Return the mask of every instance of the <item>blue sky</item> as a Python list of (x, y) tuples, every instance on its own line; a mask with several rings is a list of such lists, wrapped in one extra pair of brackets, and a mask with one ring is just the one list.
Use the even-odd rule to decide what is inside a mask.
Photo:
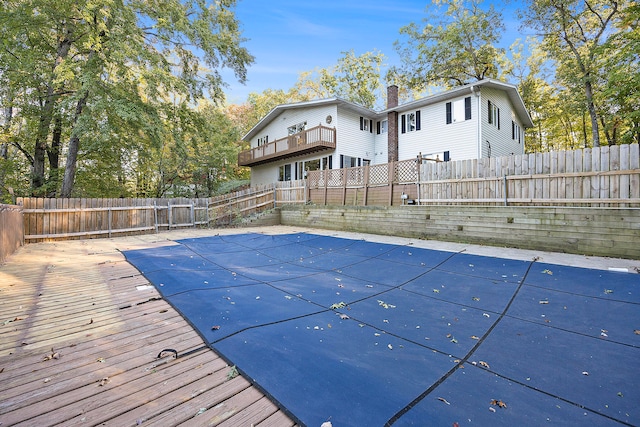
[[(370, 0), (366, 1), (350, 0), (330, 0), (316, 1), (294, 0), (239, 0), (235, 10), (242, 27), (244, 37), (249, 39), (244, 45), (255, 58), (255, 63), (249, 67), (246, 85), (239, 84), (231, 74), (225, 73), (225, 81), (230, 85), (225, 91), (228, 103), (242, 103), (250, 92), (261, 92), (267, 88), (287, 90), (294, 85), (301, 72), (335, 65), (344, 52), (353, 49), (356, 55), (375, 50), (384, 53), (389, 64), (398, 64), (400, 60), (392, 44), (400, 37), (398, 29), (412, 22), (420, 24), (426, 15), (427, 0)], [(519, 29), (519, 23), (515, 15), (518, 2), (509, 0), (500, 2), (494, 1), (496, 9), (502, 12), (506, 29), (503, 35), (503, 46), (507, 47), (518, 37), (524, 38)]]

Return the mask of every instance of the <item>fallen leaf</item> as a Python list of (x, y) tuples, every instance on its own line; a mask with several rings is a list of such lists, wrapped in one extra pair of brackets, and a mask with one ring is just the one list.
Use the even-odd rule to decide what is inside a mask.
[(238, 376), (239, 374), (239, 373), (236, 366), (235, 365), (231, 367), (227, 375), (227, 379), (229, 380), (234, 378)]
[(622, 392), (618, 392), (617, 395), (617, 396), (622, 397), (623, 397), (623, 393)]
[(547, 300), (541, 300), (540, 299), (539, 304), (549, 304), (549, 301)]
[(332, 304), (330, 307), (330, 309), (338, 309), (346, 307), (346, 303), (342, 302)]
[(89, 324), (92, 324), (94, 322), (92, 318), (91, 318), (89, 322)]
[(434, 294), (435, 293), (439, 293), (440, 291), (437, 289), (433, 289)]
[(472, 300), (475, 301), (480, 301), (480, 298), (478, 297), (474, 297), (476, 296), (472, 297)]
[(220, 325), (216, 325), (212, 326), (211, 330), (218, 330), (220, 329)]
[(614, 291), (610, 289), (605, 289), (604, 292), (606, 294), (612, 294)]
[(489, 411), (496, 413), (494, 412), (496, 412), (495, 408), (491, 407), (489, 407)]
[(586, 376), (590, 375), (589, 374), (588, 371), (583, 371), (582, 374)]
[(99, 386), (104, 386), (109, 382), (109, 378), (107, 377), (103, 378), (99, 381), (98, 387)]
[(551, 271), (547, 269), (546, 269), (541, 272), (544, 274), (553, 275), (552, 271)]
[(206, 412), (207, 409), (203, 407), (204, 408), (200, 408), (198, 412), (197, 411), (196, 416), (203, 414), (205, 412)]
[(444, 402), (445, 404), (450, 405), (450, 403), (445, 399), (441, 397), (436, 398), (440, 401)]
[(501, 408), (505, 408), (508, 406), (501, 400), (492, 399), (490, 403), (491, 403), (491, 405), (497, 406)]
[(104, 363), (106, 361), (105, 359), (101, 357), (101, 358), (96, 359), (96, 362), (100, 363)]
[(348, 315), (340, 313), (338, 313), (339, 316), (341, 320), (346, 320), (350, 318)]
[(393, 348), (394, 347), (390, 344), (388, 344), (388, 347), (391, 351)]
[(483, 367), (489, 369), (490, 369), (490, 368), (489, 364), (483, 361), (479, 361), (478, 364)]
[(471, 339), (478, 340), (479, 340), (479, 337), (478, 337), (474, 335), (473, 336), (472, 334)]
[(636, 329), (635, 331), (634, 329), (634, 334), (639, 335), (640, 335), (640, 329)]

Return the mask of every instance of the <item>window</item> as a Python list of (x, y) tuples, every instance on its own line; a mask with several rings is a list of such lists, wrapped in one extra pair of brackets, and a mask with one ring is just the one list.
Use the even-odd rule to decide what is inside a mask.
[(449, 124), (462, 121), (471, 120), (471, 97), (466, 97), (466, 98), (446, 103), (446, 123)]
[(377, 122), (377, 134), (383, 134), (388, 132), (388, 121), (386, 120), (381, 121)]
[(361, 165), (361, 159), (356, 157), (353, 157), (345, 155), (341, 155), (340, 158), (340, 166), (341, 168), (345, 168), (356, 167)]
[(360, 117), (360, 130), (365, 131), (369, 131), (371, 134), (373, 131), (373, 120), (367, 119), (363, 117)]
[(286, 164), (288, 165), (284, 165), (280, 166), (279, 171), (279, 181), (290, 181), (291, 179), (291, 164)]
[(409, 132), (416, 131), (421, 129), (421, 119), (420, 110), (417, 111), (401, 115), (401, 132), (404, 133)]
[(260, 138), (258, 138), (258, 146), (259, 146), (263, 145), (268, 144), (268, 135)]
[(307, 122), (303, 122), (289, 127), (288, 130), (288, 135), (290, 136), (296, 134), (305, 130), (306, 128)]
[(521, 142), (521, 129), (519, 125), (514, 121), (512, 121), (512, 138), (513, 140), (517, 140), (520, 144)]
[(497, 126), (498, 129), (500, 129), (500, 109), (493, 103), (489, 100), (488, 103), (488, 123)]

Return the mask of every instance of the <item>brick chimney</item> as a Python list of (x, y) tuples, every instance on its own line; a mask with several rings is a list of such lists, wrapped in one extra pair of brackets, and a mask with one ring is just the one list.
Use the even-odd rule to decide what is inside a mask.
[[(398, 161), (398, 113), (395, 111), (388, 111), (388, 130), (387, 134), (388, 142), (388, 162)], [(387, 87), (387, 109), (398, 107), (398, 86), (392, 85)]]

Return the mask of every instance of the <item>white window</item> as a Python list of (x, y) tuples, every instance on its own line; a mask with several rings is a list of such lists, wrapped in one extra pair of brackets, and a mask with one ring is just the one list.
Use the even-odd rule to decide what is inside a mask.
[(489, 100), (488, 103), (488, 123), (497, 126), (498, 129), (500, 129), (500, 109), (493, 103)]
[(284, 165), (280, 166), (279, 171), (279, 181), (290, 181), (291, 179), (291, 164), (286, 164), (288, 165)]
[(305, 130), (306, 128), (307, 122), (305, 121), (289, 127), (288, 130), (288, 135), (290, 136), (301, 132)]
[(471, 119), (471, 97), (466, 97), (466, 98), (446, 103), (446, 123), (449, 124), (463, 121)]

